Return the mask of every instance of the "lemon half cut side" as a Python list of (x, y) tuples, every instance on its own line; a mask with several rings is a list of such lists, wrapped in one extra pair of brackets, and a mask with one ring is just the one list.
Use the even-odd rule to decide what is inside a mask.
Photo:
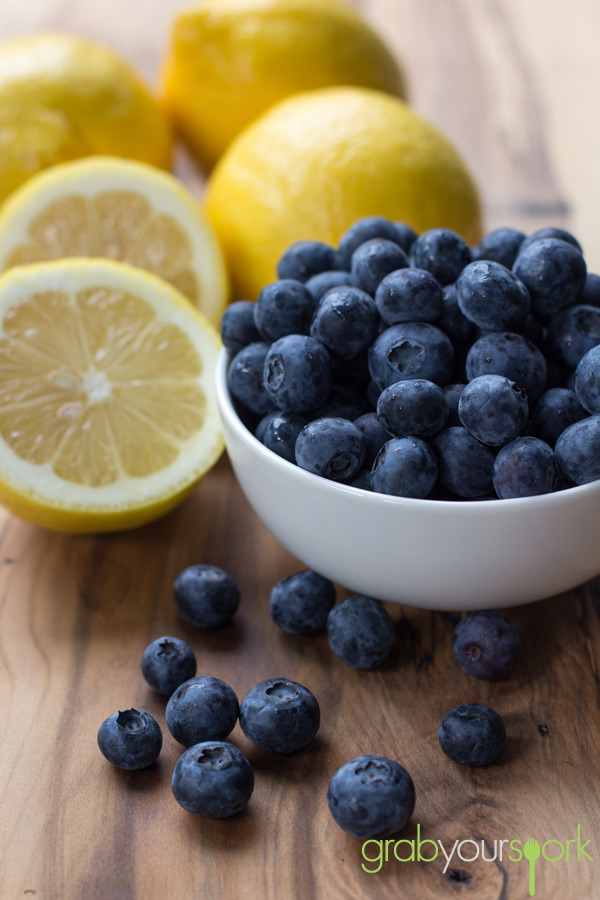
[(213, 381), (220, 341), (216, 330), (181, 294), (157, 277), (112, 261), (75, 259), (19, 267), (0, 276), (0, 502), (22, 518), (54, 530), (77, 532), (107, 531), (134, 527), (159, 517), (183, 499), (221, 455), (223, 444)]

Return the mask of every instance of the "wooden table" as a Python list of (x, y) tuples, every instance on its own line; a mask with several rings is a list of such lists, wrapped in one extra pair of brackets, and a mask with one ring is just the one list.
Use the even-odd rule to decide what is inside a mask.
[[(399, 628), (391, 662), (375, 672), (354, 672), (331, 656), (324, 637), (305, 639), (283, 635), (271, 622), (266, 605), (273, 582), (301, 567), (256, 520), (224, 458), (185, 504), (162, 521), (127, 535), (68, 537), (42, 532), (5, 514), (0, 523), (0, 898), (9, 900), (32, 895), (38, 900), (172, 900), (234, 898), (400, 898), (408, 900), (454, 897), (512, 900), (528, 896), (528, 865), (507, 860), (493, 863), (452, 861), (445, 874), (441, 851), (434, 863), (388, 861), (376, 875), (362, 871), (361, 843), (336, 828), (324, 799), (329, 778), (341, 763), (363, 752), (397, 757), (412, 773), (418, 793), (415, 814), (403, 837), (441, 839), (447, 849), (460, 839), (484, 840), (489, 857), (494, 840), (576, 840), (578, 824), (594, 862), (576, 857), (537, 864), (537, 896), (565, 900), (600, 897), (599, 700), (600, 593), (597, 581), (541, 604), (519, 608), (510, 613), (522, 635), (522, 655), (511, 676), (497, 684), (480, 683), (459, 671), (452, 654), (452, 631), (458, 616), (390, 607)], [(364, 0), (357, 4), (385, 32), (406, 63), (414, 106), (445, 130), (461, 150), (481, 185), (489, 226), (512, 224), (530, 231), (544, 224), (566, 224), (581, 238), (591, 269), (600, 270), (600, 119), (598, 112), (600, 5), (591, 0)], [(311, 687), (322, 705), (322, 728), (313, 745), (287, 759), (256, 751), (236, 728), (232, 737), (256, 767), (256, 790), (247, 810), (230, 820), (209, 822), (186, 814), (171, 797), (170, 776), (181, 748), (167, 735), (159, 764), (139, 774), (112, 769), (97, 752), (96, 733), (101, 720), (117, 709), (136, 704), (164, 721), (164, 702), (145, 685), (138, 667), (143, 649), (151, 639), (164, 633), (181, 635), (197, 650), (200, 673), (220, 675), (242, 696), (255, 682), (273, 675), (287, 675)], [(0, 37), (47, 27), (66, 28), (111, 43), (152, 79), (165, 45), (167, 25), (178, 3), (160, 0), (31, 0), (0, 6)], [(444, 711), (466, 700), (491, 704), (505, 717), (509, 738), (502, 760), (485, 770), (466, 770), (446, 761), (437, 744), (437, 726)], [(234, 626), (201, 634), (178, 619), (171, 596), (173, 578), (186, 564), (212, 562), (230, 571), (242, 587), (243, 601)]]

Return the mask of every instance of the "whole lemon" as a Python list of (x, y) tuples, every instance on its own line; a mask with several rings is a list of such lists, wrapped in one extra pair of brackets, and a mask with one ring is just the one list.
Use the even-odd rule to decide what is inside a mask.
[(167, 104), (180, 131), (199, 161), (207, 168), (211, 167), (236, 134), (276, 102), (293, 93), (333, 85), (356, 85), (374, 88), (404, 96), (403, 78), (397, 62), (382, 40), (354, 10), (339, 0), (206, 0), (202, 5), (180, 14), (174, 24), (170, 48), (164, 65), (163, 80)]
[(372, 214), (404, 221), (420, 232), (432, 227), (447, 227), (457, 231), (469, 242), (476, 242), (481, 234), (480, 205), (477, 190), (459, 155), (445, 137), (398, 99), (369, 89), (339, 87), (298, 94), (279, 103), (238, 136), (215, 169), (208, 183), (207, 211), (223, 246), (236, 297), (255, 298), (263, 286), (276, 278), (276, 261), (292, 242), (309, 238), (336, 244), (346, 229), (357, 219)]
[(93, 154), (107, 154), (141, 160), (160, 167), (170, 166), (172, 142), (169, 122), (165, 112), (127, 63), (107, 48), (70, 35), (44, 33), (14, 39), (0, 45), (0, 201), (35, 173), (54, 164)]

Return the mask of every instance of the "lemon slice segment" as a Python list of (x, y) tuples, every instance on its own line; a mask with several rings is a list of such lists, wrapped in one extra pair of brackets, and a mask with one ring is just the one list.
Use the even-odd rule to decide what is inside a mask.
[(100, 257), (128, 263), (162, 277), (183, 293), (217, 326), (228, 299), (228, 285), (223, 257), (212, 227), (188, 191), (172, 176), (145, 164), (108, 157), (93, 157), (55, 166), (37, 175), (14, 193), (2, 208), (0, 215), (0, 270), (36, 262), (71, 257)]
[(214, 369), (221, 342), (213, 326), (174, 289), (159, 278), (129, 266), (105, 260), (74, 259), (15, 268), (0, 277), (0, 502), (22, 517), (52, 529), (85, 532), (133, 527), (160, 516), (182, 499), (221, 453), (223, 446), (213, 384)]

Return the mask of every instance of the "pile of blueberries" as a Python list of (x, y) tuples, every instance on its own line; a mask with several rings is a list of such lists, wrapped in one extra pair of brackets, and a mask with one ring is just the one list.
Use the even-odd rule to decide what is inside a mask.
[(588, 274), (581, 247), (572, 234), (560, 228), (545, 228), (529, 236), (509, 227), (493, 230), (471, 249), (456, 232), (437, 227), (418, 236), (409, 226), (371, 215), (355, 223), (342, 238), (337, 249), (317, 241), (296, 242), (282, 255), (277, 268), (279, 280), (263, 288), (256, 302), (238, 301), (225, 310), (221, 326), (222, 342), (229, 352), (228, 386), (243, 422), (267, 448), (310, 472), (351, 486), (399, 496), (441, 499), (513, 498), (541, 494), (600, 479), (600, 275)]
[[(275, 753), (290, 754), (308, 745), (318, 733), (321, 709), (310, 689), (286, 678), (270, 678), (252, 687), (240, 704), (234, 690), (220, 678), (196, 674), (197, 664), (193, 649), (180, 638), (162, 635), (145, 649), (141, 663), (142, 675), (153, 690), (169, 698), (164, 716), (173, 738), (187, 748), (175, 765), (172, 778), (172, 792), (182, 808), (201, 817), (218, 818), (234, 815), (248, 803), (254, 788), (254, 774), (250, 762), (236, 746), (226, 740), (238, 721), (244, 734), (256, 747)], [(394, 635), (393, 621), (379, 602), (366, 597), (349, 597), (335, 605), (335, 585), (307, 569), (279, 581), (271, 591), (270, 612), (276, 624), (290, 634), (314, 634), (326, 627), (331, 646), (348, 665), (371, 669), (388, 655)], [(349, 833), (363, 839), (389, 836), (407, 825), (415, 805), (415, 788), (410, 774), (399, 763), (385, 757), (363, 755), (347, 762), (331, 777), (326, 799), (335, 822)], [(463, 618), (454, 631), (454, 651), (461, 668), (470, 675), (491, 680), (504, 676), (516, 662), (520, 638), (511, 623), (498, 611), (486, 611)], [(463, 704), (445, 714), (438, 731), (441, 749), (452, 761), (469, 766), (487, 765), (503, 751), (506, 733), (503, 721), (495, 711), (480, 704)], [(217, 627), (230, 621), (240, 604), (240, 590), (229, 575), (217, 566), (199, 565), (182, 570), (174, 585), (175, 602), (181, 615), (199, 628)], [(143, 769), (156, 761), (162, 748), (162, 730), (151, 714), (133, 708), (113, 713), (98, 729), (98, 745), (104, 757), (117, 767), (132, 770)]]

